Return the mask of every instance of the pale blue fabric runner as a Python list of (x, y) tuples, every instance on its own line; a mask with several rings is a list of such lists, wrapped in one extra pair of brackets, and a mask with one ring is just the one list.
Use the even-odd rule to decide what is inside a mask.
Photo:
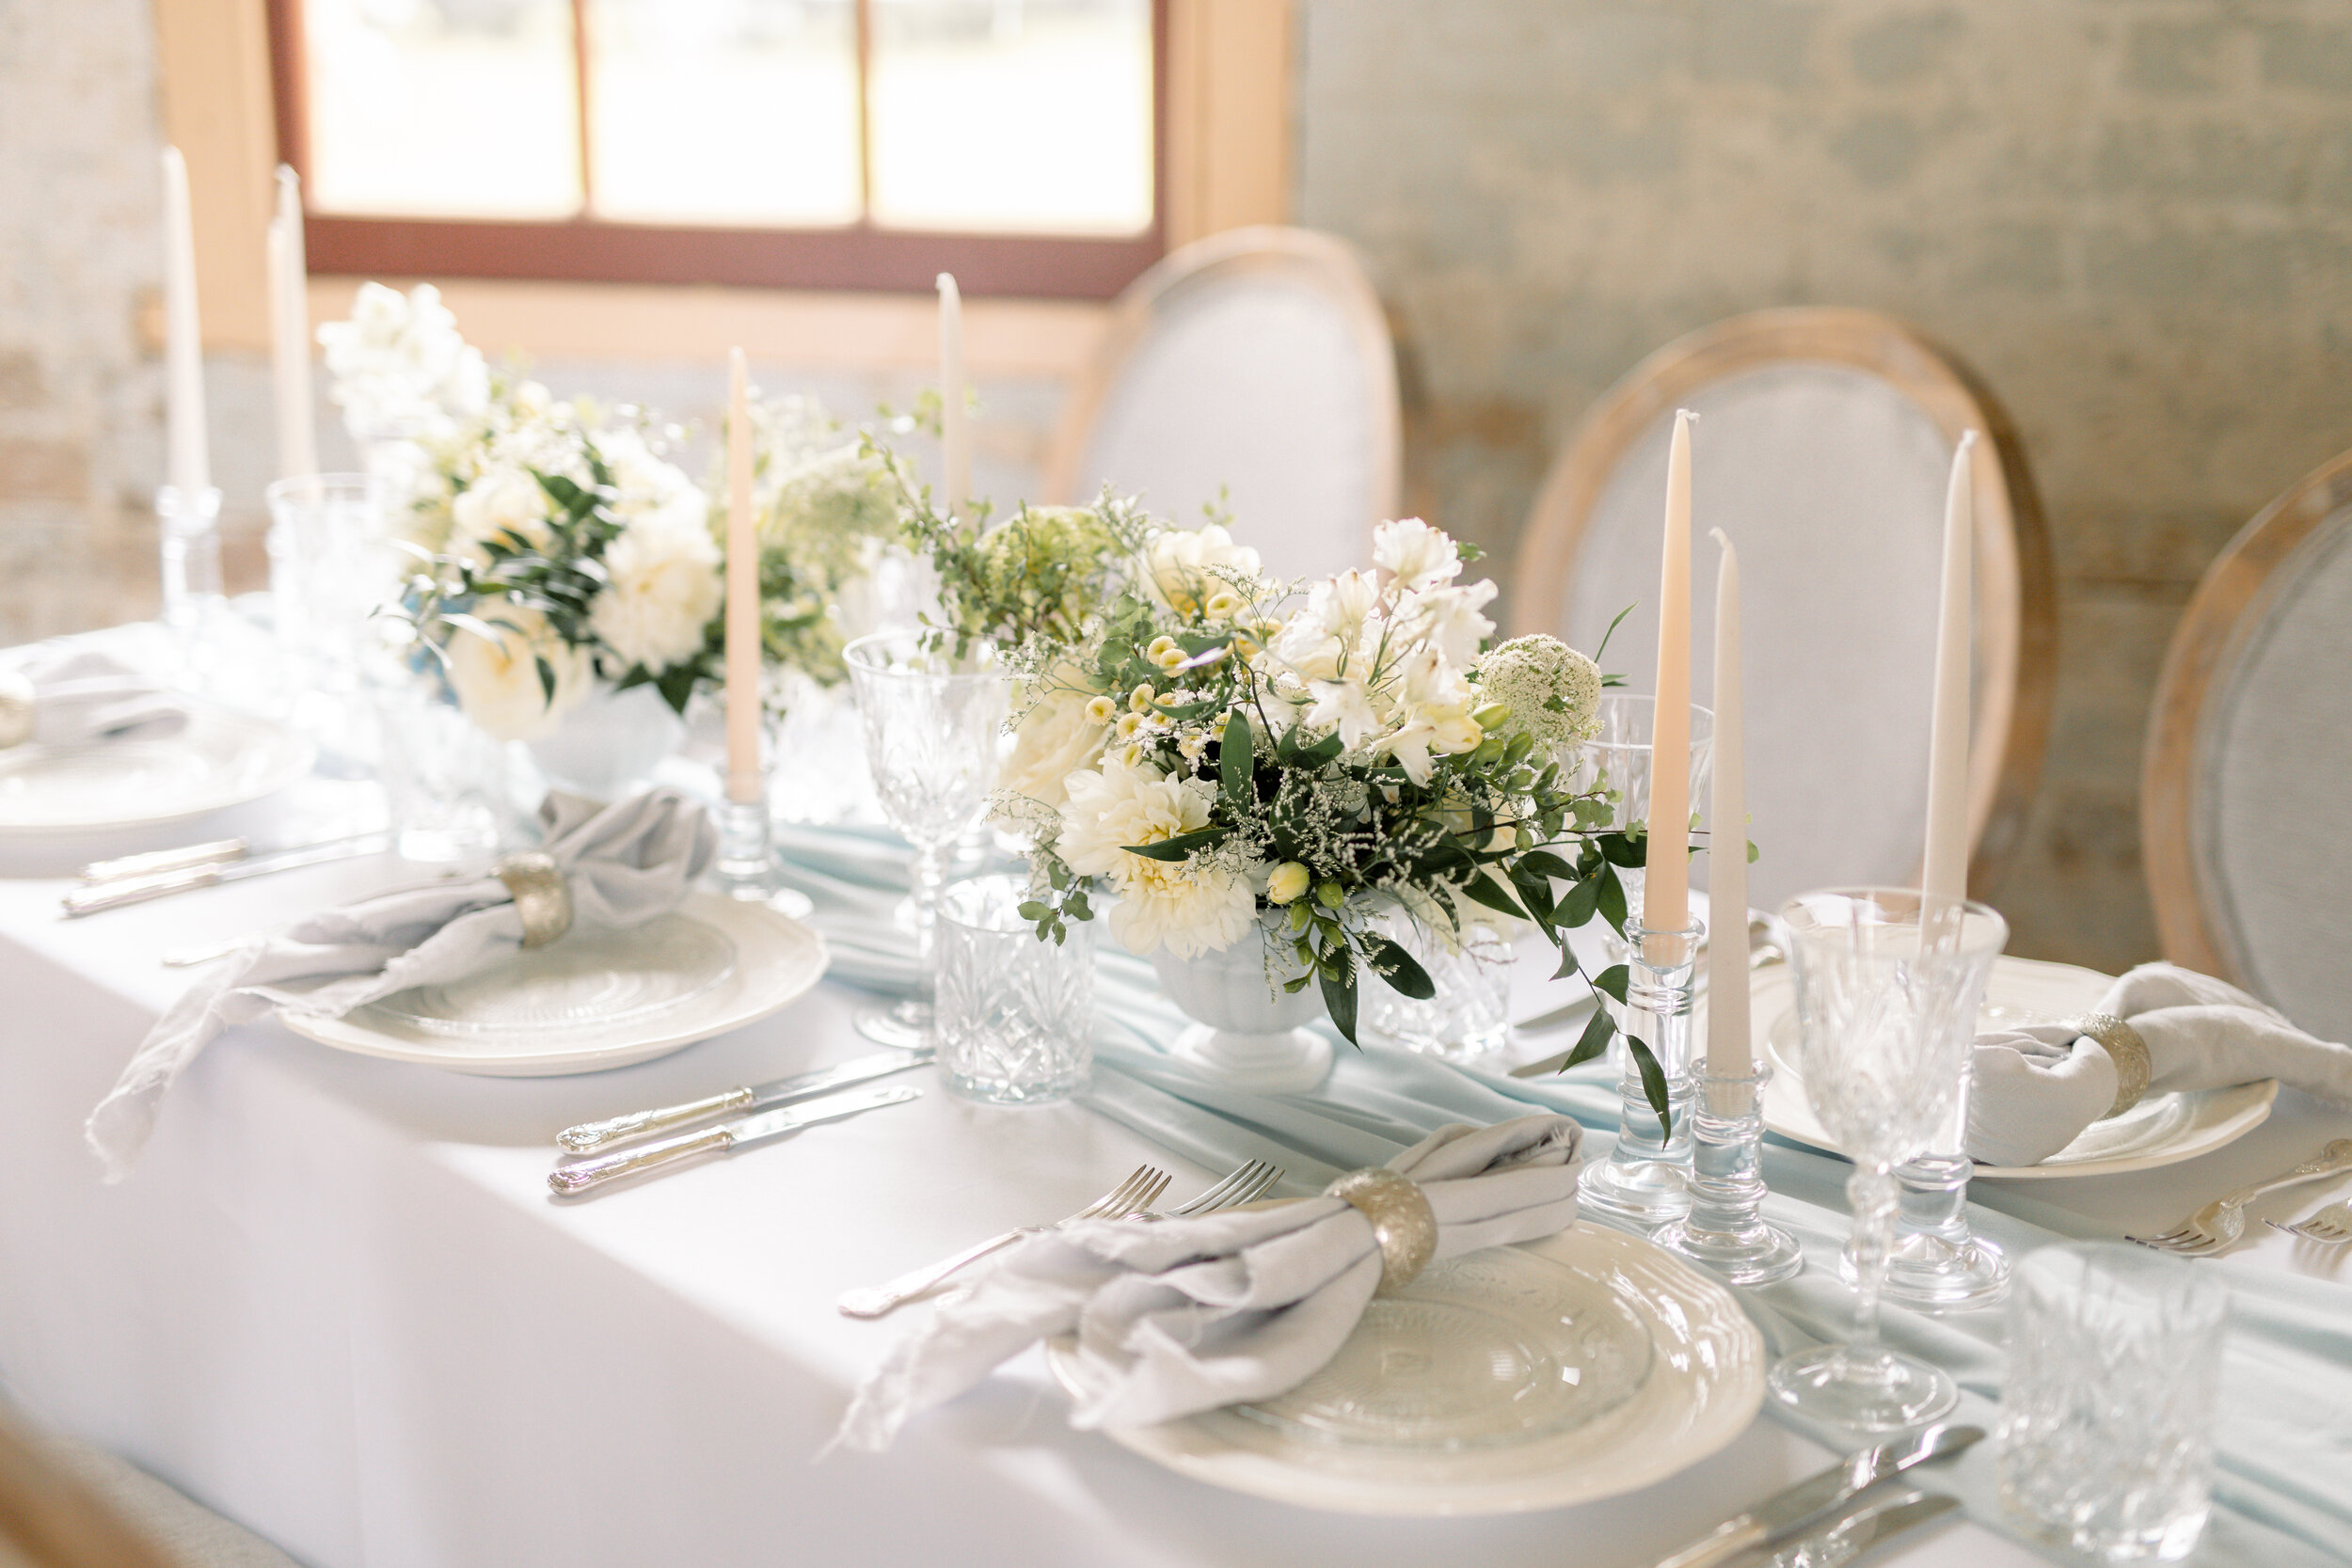
[[(1608, 1135), (1616, 1126), (1617, 1094), (1600, 1064), (1538, 1082), (1464, 1069), (1403, 1051), (1339, 1045), (1332, 1077), (1310, 1096), (1262, 1096), (1210, 1085), (1163, 1053), (1184, 1021), (1157, 990), (1149, 964), (1118, 950), (1099, 932), (1097, 1069), (1083, 1102), (1213, 1171), (1263, 1156), (1286, 1166), (1286, 1191), (1311, 1192), (1343, 1170), (1380, 1163), (1448, 1121), (1486, 1125), (1537, 1107), (1565, 1113)], [(2217, 1260), (2233, 1291), (2214, 1519), (2191, 1561), (2217, 1568), (2265, 1568), (2352, 1563), (2352, 1287)], [(882, 991), (903, 988), (911, 978), (909, 945), (887, 916), (906, 887), (906, 848), (880, 831), (799, 829), (782, 834), (792, 880), (818, 902), (816, 921), (834, 950), (832, 977)], [(1842, 1188), (1851, 1167), (1838, 1159), (1772, 1139), (1764, 1154), (1768, 1215), (1804, 1242), (1808, 1266), (1795, 1280), (1737, 1293), (1776, 1354), (1842, 1335), (1851, 1322), (1851, 1296), (1835, 1272), (1849, 1227)], [(1932, 1318), (1889, 1307), (1884, 1323), (1890, 1343), (1947, 1369), (1964, 1390), (1960, 1418), (1995, 1427), (2005, 1316), (1999, 1310)], [(2016, 1258), (2047, 1243), (2096, 1234), (2077, 1216), (2004, 1192), (1971, 1205), (1971, 1224)], [(2027, 1540), (1996, 1501), (1990, 1440), (1927, 1483), (1960, 1496), (1971, 1517), (1992, 1529)], [(1836, 1449), (1852, 1446), (1848, 1435), (1808, 1427), (1768, 1403), (1767, 1410)]]

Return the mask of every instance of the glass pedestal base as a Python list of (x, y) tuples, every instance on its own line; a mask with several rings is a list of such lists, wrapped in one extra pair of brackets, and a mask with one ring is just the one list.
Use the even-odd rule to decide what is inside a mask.
[(1803, 1249), (1793, 1237), (1774, 1227), (1758, 1223), (1750, 1231), (1718, 1232), (1694, 1228), (1690, 1216), (1668, 1224), (1650, 1237), (1655, 1244), (1707, 1268), (1727, 1283), (1740, 1286), (1757, 1286), (1792, 1277), (1804, 1268)]
[(1619, 1164), (1613, 1159), (1588, 1163), (1579, 1178), (1580, 1215), (1645, 1236), (1657, 1227), (1687, 1216), (1692, 1206), (1688, 1164), (1671, 1160), (1631, 1160)]
[[(1957, 1243), (1931, 1232), (1914, 1232), (1899, 1238), (1890, 1252), (1882, 1292), (1884, 1299), (1926, 1312), (1980, 1309), (1995, 1306), (2007, 1297), (2010, 1280), (2010, 1262), (1997, 1244), (1971, 1236)], [(1840, 1253), (1839, 1276), (1851, 1286), (1856, 1280), (1855, 1269), (1850, 1254)]]
[(1887, 1351), (1830, 1344), (1784, 1359), (1773, 1368), (1767, 1382), (1773, 1399), (1811, 1419), (1863, 1433), (1896, 1432), (1929, 1422), (1957, 1407), (1959, 1394), (1952, 1378), (1934, 1367)]
[(858, 1034), (876, 1043), (907, 1050), (931, 1049), (936, 1045), (934, 1009), (928, 1004), (904, 999), (889, 1006), (860, 1009), (852, 1022)]

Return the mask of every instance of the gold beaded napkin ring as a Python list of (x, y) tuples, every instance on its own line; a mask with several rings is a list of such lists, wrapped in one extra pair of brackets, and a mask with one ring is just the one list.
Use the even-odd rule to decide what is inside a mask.
[(541, 851), (521, 851), (502, 857), (492, 867), (493, 874), (509, 889), (524, 927), (521, 944), (525, 949), (545, 946), (564, 935), (573, 923), (573, 903), (564, 873), (550, 856)]
[(2113, 1014), (2095, 1012), (2083, 1015), (2076, 1022), (2080, 1033), (2103, 1046), (2116, 1066), (2120, 1084), (2115, 1100), (2100, 1119), (2113, 1118), (2131, 1108), (2145, 1095), (2152, 1079), (2152, 1059), (2143, 1037), (2123, 1019)]
[(1384, 1263), (1378, 1293), (1393, 1293), (1411, 1282), (1434, 1257), (1439, 1231), (1433, 1209), (1420, 1187), (1405, 1176), (1384, 1167), (1370, 1167), (1346, 1173), (1326, 1187), (1324, 1195), (1340, 1198), (1358, 1210), (1369, 1220)]

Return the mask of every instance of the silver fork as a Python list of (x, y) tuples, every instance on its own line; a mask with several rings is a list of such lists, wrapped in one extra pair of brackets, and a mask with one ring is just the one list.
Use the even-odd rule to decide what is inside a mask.
[(2302, 1221), (2290, 1224), (2266, 1219), (2265, 1223), (2279, 1230), (2323, 1244), (2333, 1245), (2352, 1243), (2352, 1202), (2339, 1201), (2323, 1208)]
[(1190, 1200), (1165, 1212), (1142, 1212), (1129, 1217), (1148, 1221), (1197, 1217), (1253, 1201), (1284, 1174), (1283, 1168), (1263, 1161), (1250, 1160)]
[(1147, 1164), (1139, 1166), (1119, 1185), (1064, 1219), (1045, 1225), (1018, 1227), (982, 1241), (938, 1262), (906, 1274), (880, 1287), (856, 1288), (842, 1293), (835, 1304), (842, 1314), (862, 1319), (878, 1319), (924, 1293), (967, 1265), (1019, 1240), (1089, 1218), (1124, 1218), (1141, 1212), (1159, 1197), (1171, 1179), (1168, 1173)]
[(2244, 1208), (2248, 1202), (2270, 1191), (2352, 1168), (2352, 1139), (2337, 1139), (2327, 1146), (2319, 1154), (2279, 1177), (2242, 1188), (2201, 1208), (2171, 1231), (2153, 1238), (2126, 1237), (2143, 1245), (2189, 1256), (2207, 1256), (2237, 1243), (2245, 1229)]

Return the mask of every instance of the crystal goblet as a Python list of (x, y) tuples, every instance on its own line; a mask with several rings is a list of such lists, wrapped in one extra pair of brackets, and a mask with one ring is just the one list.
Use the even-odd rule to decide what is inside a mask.
[(1859, 1432), (1894, 1431), (1933, 1418), (1957, 1403), (1957, 1388), (1941, 1370), (1887, 1350), (1879, 1340), (1879, 1307), (1898, 1201), (1894, 1166), (1926, 1148), (1949, 1116), (1961, 1087), (1983, 983), (2009, 933), (2003, 918), (1983, 905), (1901, 889), (1851, 887), (1800, 895), (1781, 911), (1796, 981), (1799, 1069), (1812, 1108), (1838, 1148), (1856, 1163), (1847, 1189), (1854, 1215), (1856, 1321), (1852, 1338), (1785, 1358), (1769, 1379), (1775, 1398), (1813, 1418)]
[[(1561, 755), (1564, 786), (1581, 794), (1602, 788), (1611, 793), (1611, 814), (1604, 827), (1618, 832), (1647, 821), (1653, 768), (1652, 741), (1656, 709), (1655, 697), (1611, 692), (1601, 696), (1596, 710), (1594, 737), (1566, 749)], [(1690, 800), (1704, 800), (1711, 758), (1713, 715), (1710, 709), (1692, 704), (1690, 718)], [(1638, 866), (1618, 870), (1629, 911), (1642, 910), (1645, 874)], [(1613, 963), (1629, 961), (1630, 950), (1613, 931), (1603, 938)]]
[(937, 906), (952, 852), (959, 840), (980, 820), (998, 773), (1000, 735), (1009, 707), (1009, 681), (990, 645), (979, 645), (963, 657), (930, 648), (921, 633), (890, 630), (856, 639), (843, 650), (864, 728), (868, 767), (884, 816), (914, 847), (913, 903), (916, 977), (913, 994), (891, 1007), (861, 1015), (858, 1029), (876, 1041), (913, 1048), (933, 1042)]

